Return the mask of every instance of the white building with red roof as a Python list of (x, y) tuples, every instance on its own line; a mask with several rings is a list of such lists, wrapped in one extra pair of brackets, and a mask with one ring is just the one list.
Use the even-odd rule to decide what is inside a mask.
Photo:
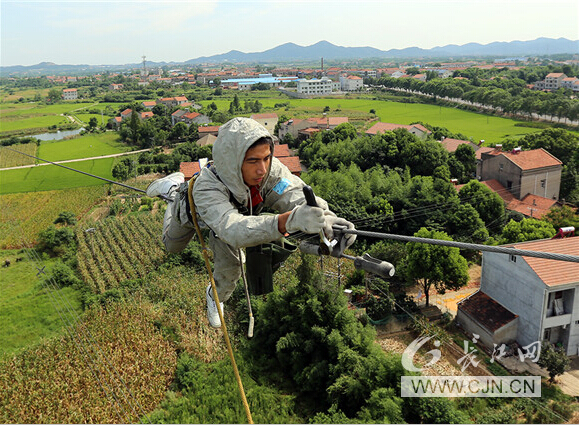
[[(564, 348), (567, 355), (577, 355), (579, 348), (579, 263), (533, 257), (484, 252), (482, 259), (481, 286), (479, 290), (518, 317), (516, 333), (516, 341), (523, 346), (546, 340), (554, 344), (560, 343)], [(505, 245), (516, 249), (579, 256), (579, 237), (575, 236), (558, 239), (539, 240)]]

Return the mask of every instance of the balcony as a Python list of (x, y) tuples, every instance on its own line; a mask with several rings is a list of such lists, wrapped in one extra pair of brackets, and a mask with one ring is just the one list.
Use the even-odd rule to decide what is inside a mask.
[(549, 328), (567, 325), (571, 325), (571, 314), (563, 314), (561, 315), (555, 315), (550, 317), (546, 317), (544, 320), (543, 325), (544, 328)]

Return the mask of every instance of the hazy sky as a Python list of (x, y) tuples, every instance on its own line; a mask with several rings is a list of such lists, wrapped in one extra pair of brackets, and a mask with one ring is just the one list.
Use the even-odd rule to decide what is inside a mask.
[(148, 61), (180, 61), (238, 50), (245, 52), (260, 52), (290, 41), (306, 47), (323, 39), (337, 45), (351, 47), (371, 46), (383, 50), (410, 47), (430, 48), (450, 44), (462, 45), (471, 42), (486, 44), (496, 41), (531, 40), (539, 37), (579, 39), (579, 0), (427, 0), (306, 0), (280, 1), (276, 0), (112, 1), (56, 1), (0, 0), (1, 28), (1, 65), (31, 65), (46, 61), (61, 64), (115, 64), (138, 63), (145, 54)]

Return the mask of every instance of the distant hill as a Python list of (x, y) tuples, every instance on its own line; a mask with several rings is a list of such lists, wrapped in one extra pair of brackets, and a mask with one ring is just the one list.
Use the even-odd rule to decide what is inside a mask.
[[(326, 41), (321, 41), (309, 46), (302, 46), (289, 42), (262, 52), (245, 53), (237, 50), (232, 50), (223, 54), (199, 57), (183, 62), (146, 62), (149, 67), (168, 66), (176, 66), (183, 64), (193, 65), (203, 63), (220, 63), (224, 62), (243, 63), (278, 63), (300, 61), (318, 61), (322, 57), (327, 60), (340, 59), (353, 59), (388, 58), (397, 59), (482, 57), (487, 56), (503, 57), (512, 56), (536, 56), (558, 54), (579, 54), (579, 40), (570, 40), (563, 38), (554, 39), (550, 38), (538, 38), (530, 41), (495, 42), (484, 45), (477, 43), (470, 43), (463, 45), (449, 45), (427, 49), (416, 47), (411, 47), (403, 49), (391, 49), (386, 51), (367, 46), (363, 47), (350, 47), (338, 46)], [(135, 68), (141, 67), (140, 63), (113, 65), (59, 65), (48, 61), (30, 66), (0, 66), (0, 72), (2, 76), (22, 74), (30, 75), (65, 74), (111, 71)]]
[(336, 59), (403, 58), (458, 57), (499, 56), (531, 56), (557, 54), (564, 53), (575, 54), (579, 53), (579, 40), (574, 41), (563, 38), (555, 39), (543, 38), (530, 41), (495, 42), (489, 44), (469, 43), (461, 46), (455, 45), (449, 45), (427, 49), (412, 47), (401, 49), (380, 50), (372, 47), (349, 47), (337, 46), (326, 41), (321, 41), (309, 46), (300, 46), (293, 43), (287, 43), (262, 52), (248, 53), (233, 50), (228, 53), (192, 59), (184, 63), (191, 64), (210, 62), (283, 62), (301, 60)]

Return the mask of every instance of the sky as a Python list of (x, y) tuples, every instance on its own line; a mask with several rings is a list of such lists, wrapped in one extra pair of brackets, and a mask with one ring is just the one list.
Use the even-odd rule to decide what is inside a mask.
[(235, 49), (244, 52), (260, 52), (288, 42), (307, 47), (323, 39), (338, 46), (353, 47), (368, 46), (383, 50), (411, 47), (429, 48), (451, 44), (462, 45), (472, 42), (486, 44), (497, 41), (532, 40), (541, 37), (579, 40), (579, 0), (420, 0), (214, 0), (148, 1), (144, 0), (110, 1), (56, 1), (0, 0), (0, 66), (23, 65), (27, 66), (45, 62), (61, 64), (115, 65), (141, 62), (144, 54), (148, 62), (181, 62), (199, 57), (225, 53)]

